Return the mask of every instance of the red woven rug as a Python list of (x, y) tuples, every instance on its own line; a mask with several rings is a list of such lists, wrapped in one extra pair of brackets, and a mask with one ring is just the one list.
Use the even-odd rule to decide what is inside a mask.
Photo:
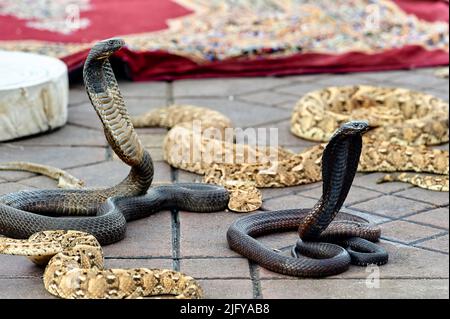
[(133, 80), (171, 80), (180, 78), (279, 75), (325, 72), (345, 72), (410, 68), (448, 64), (449, 21), (448, 0), (268, 0), (262, 1), (240, 0), (66, 0), (43, 1), (33, 0), (0, 0), (0, 49), (28, 51), (60, 57), (72, 70), (81, 66), (92, 43), (97, 40), (117, 36), (124, 37), (128, 46), (116, 54), (127, 64)]

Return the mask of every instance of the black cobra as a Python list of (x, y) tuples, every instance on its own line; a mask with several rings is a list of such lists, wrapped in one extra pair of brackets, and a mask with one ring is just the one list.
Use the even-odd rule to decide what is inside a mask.
[[(363, 121), (354, 121), (345, 124), (337, 130), (325, 148), (322, 158), (323, 195), (312, 209), (296, 209), (256, 213), (236, 220), (230, 227), (227, 233), (227, 237), (230, 248), (266, 268), (273, 271), (292, 276), (317, 277), (333, 275), (346, 271), (351, 263), (359, 265), (376, 264), (380, 265), (388, 262), (388, 254), (383, 248), (374, 244), (380, 237), (380, 228), (369, 225), (366, 220), (356, 216), (339, 212), (347, 196), (354, 178), (359, 161), (362, 145), (362, 136), (368, 129), (368, 123)], [(292, 257), (278, 253), (259, 242), (255, 237), (276, 232), (286, 231), (298, 229), (300, 239), (292, 250)]]
[(109, 244), (120, 240), (124, 237), (127, 221), (145, 217), (164, 209), (175, 209), (199, 212), (219, 211), (226, 208), (228, 201), (228, 192), (220, 186), (194, 183), (173, 184), (149, 188), (152, 182), (154, 171), (151, 156), (142, 146), (132, 125), (108, 58), (125, 44), (121, 39), (108, 39), (95, 44), (88, 56), (84, 66), (83, 75), (87, 93), (95, 110), (103, 124), (105, 135), (110, 145), (119, 158), (131, 167), (129, 175), (120, 183), (110, 188), (77, 190), (49, 190), (23, 191), (0, 196), (0, 234), (14, 238), (27, 238), (34, 233), (46, 230), (77, 230), (87, 232), (95, 236), (101, 244)]

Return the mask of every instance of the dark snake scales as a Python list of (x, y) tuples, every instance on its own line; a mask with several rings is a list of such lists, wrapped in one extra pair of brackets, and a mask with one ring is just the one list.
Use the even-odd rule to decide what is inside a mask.
[(201, 212), (208, 212), (224, 210), (228, 202), (228, 192), (220, 186), (192, 183), (174, 184), (149, 188), (152, 182), (154, 172), (151, 156), (143, 147), (133, 127), (108, 58), (125, 44), (122, 39), (110, 39), (96, 43), (90, 52), (84, 65), (83, 76), (88, 96), (103, 125), (106, 138), (114, 151), (122, 161), (131, 166), (130, 174), (121, 182), (111, 188), (76, 190), (49, 190), (23, 191), (0, 196), (0, 234), (14, 238), (24, 239), (39, 231), (50, 230), (80, 230), (94, 235), (101, 244), (111, 244), (124, 238), (127, 221), (145, 217), (164, 209), (174, 209)]
[[(368, 224), (367, 220), (352, 215), (339, 212), (347, 196), (354, 178), (358, 164), (362, 145), (362, 134), (368, 130), (368, 122), (360, 121), (354, 121), (345, 124), (337, 130), (325, 148), (322, 158), (323, 195), (312, 209), (296, 209), (257, 213), (236, 220), (230, 227), (227, 233), (227, 237), (230, 248), (262, 266), (270, 270), (287, 275), (307, 277), (320, 277), (338, 274), (348, 269), (351, 263), (363, 266), (370, 264), (385, 264), (388, 260), (388, 253), (381, 247), (372, 243), (380, 238), (380, 228)], [(292, 230), (298, 229), (300, 239), (292, 250), (292, 257), (276, 252), (253, 238), (261, 235)]]

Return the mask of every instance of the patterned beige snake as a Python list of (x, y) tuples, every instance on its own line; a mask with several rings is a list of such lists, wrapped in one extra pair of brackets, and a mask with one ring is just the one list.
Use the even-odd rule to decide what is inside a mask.
[(15, 239), (0, 237), (0, 254), (27, 256), (38, 265), (47, 265), (44, 272), (44, 286), (52, 295), (63, 298), (76, 299), (102, 299), (135, 298), (162, 295), (175, 295), (177, 299), (192, 298), (201, 298), (202, 290), (194, 279), (179, 272), (166, 269), (150, 269), (146, 268), (124, 269), (104, 269), (102, 248), (94, 236), (83, 232), (70, 230), (68, 231), (44, 231), (36, 233), (26, 240)]
[[(449, 191), (449, 152), (444, 150), (432, 149), (426, 146), (448, 142), (448, 103), (431, 95), (400, 88), (385, 88), (361, 85), (346, 87), (332, 87), (308, 93), (299, 100), (294, 109), (291, 120), (291, 132), (302, 138), (318, 142), (326, 142), (334, 131), (343, 123), (353, 120), (367, 119), (372, 130), (365, 135), (358, 172), (390, 172), (378, 182), (397, 181), (407, 182), (425, 189), (440, 191)], [(222, 185), (230, 191), (229, 208), (234, 211), (245, 212), (258, 209), (262, 203), (262, 196), (257, 188), (272, 187), (285, 187), (321, 181), (321, 170), (320, 165), (324, 144), (318, 144), (297, 154), (281, 147), (276, 149), (260, 148), (230, 143), (223, 133), (225, 128), (232, 127), (231, 122), (225, 115), (211, 109), (189, 105), (173, 105), (169, 107), (155, 109), (141, 116), (132, 118), (135, 127), (166, 127), (170, 129), (164, 140), (164, 158), (171, 166), (202, 175), (204, 182)], [(234, 159), (252, 155), (258, 161), (249, 163), (223, 161), (225, 154), (229, 154)], [(217, 129), (213, 133), (203, 134), (209, 129)], [(277, 160), (273, 161), (269, 154), (276, 155)], [(200, 152), (200, 156), (191, 156), (195, 152)]]

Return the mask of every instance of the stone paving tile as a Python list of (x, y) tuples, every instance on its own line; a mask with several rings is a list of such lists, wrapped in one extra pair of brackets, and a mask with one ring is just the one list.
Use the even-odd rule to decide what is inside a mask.
[(19, 181), (30, 177), (35, 176), (35, 174), (27, 172), (17, 171), (0, 171), (0, 175), (3, 179), (4, 181), (9, 182)]
[(40, 135), (30, 139), (24, 139), (14, 143), (18, 145), (33, 146), (93, 146), (106, 147), (108, 144), (103, 133), (97, 130), (83, 128), (68, 124), (63, 127), (52, 132)]
[(57, 185), (57, 181), (52, 179), (45, 176), (38, 175), (33, 177), (24, 179), (20, 181), (20, 183), (27, 186), (27, 187), (41, 189), (54, 189), (58, 188)]
[(44, 287), (43, 280), (39, 278), (12, 278), (10, 279), (0, 279), (0, 299), (54, 299), (56, 298), (46, 291)]
[(283, 254), (289, 255), (289, 251), (290, 247), (296, 243), (298, 239), (298, 235), (296, 231), (291, 231), (283, 233), (276, 233), (259, 237), (258, 236), (258, 240), (264, 245), (272, 249), (274, 249)]
[[(449, 252), (449, 235), (444, 235), (446, 236), (442, 236), (420, 243), (415, 246), (429, 248), (445, 252), (448, 254)], [(447, 264), (448, 266), (448, 261)]]
[[(72, 175), (84, 181), (87, 187), (103, 187), (115, 185), (123, 180), (128, 174), (131, 168), (120, 161), (116, 161), (107, 161), (100, 163), (67, 170)], [(56, 188), (56, 182), (46, 177), (38, 176), (28, 179), (22, 180), (21, 183), (41, 188), (47, 187)], [(160, 172), (155, 172), (155, 181), (165, 182), (170, 181), (170, 176), (168, 172), (165, 176), (164, 173), (164, 169), (167, 164), (160, 162), (154, 163), (155, 167), (161, 168)]]
[(181, 183), (182, 182), (201, 182), (202, 180), (202, 175), (200, 175), (183, 170), (179, 169), (176, 169), (175, 171), (176, 181)]
[(238, 99), (252, 104), (254, 103), (259, 104), (272, 106), (289, 102), (294, 104), (297, 99), (296, 97), (283, 93), (278, 93), (275, 91), (262, 91), (253, 93), (240, 95)]
[(20, 276), (23, 277), (33, 277), (40, 278), (43, 274), (44, 268), (39, 267), (23, 256), (0, 255), (0, 280), (4, 278), (8, 278)]
[[(389, 242), (383, 240), (377, 244), (385, 248), (389, 255), (389, 262), (383, 265), (378, 268), (380, 277), (384, 279), (411, 279), (424, 278), (431, 279), (448, 278), (449, 266), (449, 259), (448, 255)], [(328, 279), (366, 279), (372, 272), (372, 268), (351, 265), (349, 269), (345, 272), (334, 276), (328, 277)], [(276, 273), (258, 266), (260, 279), (284, 279), (297, 280), (297, 278)]]
[[(66, 168), (90, 164), (102, 161), (105, 159), (105, 149), (98, 147), (48, 147), (44, 148), (31, 146), (23, 147), (10, 147), (0, 146), (0, 162), (17, 161), (29, 161), (41, 164), (49, 165), (65, 169)], [(4, 177), (3, 173), (9, 173), (7, 172), (0, 172), (0, 176)]]
[(428, 93), (429, 93), (443, 100), (448, 102), (449, 100), (449, 92), (448, 88), (445, 90), (441, 90), (427, 89)]
[(122, 268), (126, 269), (135, 268), (147, 268), (152, 269), (156, 268), (173, 269), (173, 263), (172, 259), (167, 258), (163, 259), (159, 258), (145, 259), (122, 259), (107, 258), (105, 261), (105, 268)]
[(295, 136), (290, 131), (290, 120), (280, 121), (280, 122), (267, 125), (268, 128), (276, 128), (278, 136), (278, 142), (279, 146), (282, 146), (291, 149), (291, 146), (310, 147), (318, 144), (317, 143), (305, 140)]
[(200, 259), (182, 259), (180, 262), (180, 267), (181, 271), (197, 279), (219, 279), (228, 278), (243, 279), (250, 278), (250, 274), (248, 260), (243, 258), (224, 258), (206, 259), (202, 258)]
[[(274, 91), (278, 93), (282, 94), (291, 95), (298, 98), (297, 99), (297, 100), (309, 92), (317, 90), (321, 88), (321, 86), (316, 84), (317, 83), (312, 83), (296, 82), (298, 83), (294, 83), (279, 87), (275, 88)], [(291, 109), (293, 109), (295, 102), (291, 104)]]
[(253, 297), (252, 284), (251, 280), (239, 279), (215, 279), (211, 280), (198, 280), (204, 292), (204, 298), (209, 299), (249, 299)]
[(404, 216), (427, 209), (432, 208), (431, 205), (407, 199), (390, 195), (386, 195), (378, 197), (349, 207), (358, 210), (373, 213), (390, 217), (400, 217)]
[(404, 219), (410, 221), (414, 221), (419, 223), (431, 225), (437, 227), (449, 229), (449, 207), (444, 208), (439, 208), (429, 211), (417, 214)]
[(380, 288), (367, 288), (365, 279), (304, 279), (300, 280), (261, 280), (262, 294), (264, 298), (272, 298), (277, 299), (281, 298), (302, 299), (320, 299), (337, 298), (348, 299), (352, 298), (361, 299), (368, 299), (415, 298), (437, 298), (441, 299), (448, 298), (449, 294), (449, 283), (448, 279), (405, 279), (401, 280), (395, 279), (381, 279), (379, 282)]
[(309, 208), (313, 207), (317, 200), (301, 196), (302, 195), (288, 195), (286, 196), (278, 197), (271, 199), (265, 200), (262, 205), (262, 209), (270, 211), (297, 208), (301, 207), (302, 208)]
[(78, 84), (76, 85), (72, 85), (70, 86), (69, 95), (69, 105), (70, 107), (84, 103), (89, 102), (89, 100), (88, 96), (84, 87), (84, 85)]
[[(382, 196), (379, 192), (377, 192), (353, 186), (350, 191), (344, 204), (345, 206), (349, 206), (355, 203), (364, 202), (371, 199)], [(322, 187), (317, 187), (301, 193), (302, 196), (310, 197), (318, 199), (322, 196)]]
[(345, 75), (340, 75), (328, 76), (330, 77), (320, 79), (320, 80), (315, 82), (316, 86), (317, 84), (317, 89), (326, 88), (324, 87), (333, 86), (344, 86), (361, 85), (365, 84), (366, 85), (376, 85), (374, 81), (366, 79), (359, 75), (360, 74), (355, 73), (350, 77), (344, 74)]
[(35, 189), (34, 187), (27, 185), (20, 184), (18, 183), (11, 182), (9, 183), (4, 183), (0, 184), (0, 195), (16, 192), (24, 190), (31, 190)]
[(421, 74), (421, 76), (411, 76), (407, 73), (404, 74), (406, 75), (393, 78), (388, 78), (389, 82), (400, 86), (419, 90), (425, 88), (431, 88), (444, 83), (448, 84), (448, 80), (443, 79), (431, 74), (429, 75), (425, 74)]
[(143, 256), (162, 257), (172, 257), (172, 236), (171, 213), (167, 211), (159, 212), (149, 217), (134, 221), (128, 223), (125, 237), (122, 241), (103, 247), (105, 256), (110, 257), (139, 257)]
[(161, 148), (145, 147), (145, 148), (149, 153), (151, 156), (153, 161), (156, 162), (160, 162), (164, 161), (163, 149)]
[(391, 239), (396, 241), (400, 241), (404, 243), (411, 243), (418, 240), (422, 239), (442, 233), (442, 230), (404, 221), (399, 220), (386, 223), (382, 225), (382, 238)]
[(245, 78), (223, 79), (193, 80), (187, 80), (175, 81), (173, 84), (173, 95), (176, 97), (186, 96), (195, 97), (202, 96), (200, 97), (223, 96), (234, 96), (246, 93), (266, 90), (284, 84), (288, 83), (292, 80), (289, 77), (283, 78), (265, 77), (267, 78)]
[(175, 104), (188, 104), (211, 108), (224, 114), (230, 118), (234, 127), (242, 127), (240, 128), (252, 127), (256, 128), (260, 125), (274, 121), (286, 120), (290, 118), (290, 112), (287, 110), (254, 104), (250, 104), (245, 102), (241, 102), (236, 100), (231, 101), (226, 99), (217, 99), (213, 98), (203, 99), (198, 99), (179, 98), (175, 99)]
[(204, 213), (180, 212), (179, 216), (180, 226), (180, 255), (183, 257), (193, 256), (206, 257), (222, 257), (239, 256), (238, 254), (230, 250), (226, 238), (226, 234), (227, 230), (233, 221), (242, 216), (238, 214), (228, 212)]
[(400, 182), (392, 182), (377, 184), (377, 181), (385, 175), (385, 173), (357, 173), (354, 180), (353, 185), (362, 186), (362, 187), (385, 193), (390, 193), (412, 188), (413, 186), (409, 184)]
[(418, 200), (432, 204), (441, 206), (449, 204), (449, 196), (448, 192), (441, 192), (428, 190), (416, 187), (403, 191), (395, 193), (395, 195), (411, 199)]
[(262, 194), (263, 199), (266, 200), (276, 197), (278, 197), (288, 195), (293, 195), (311, 189), (311, 188), (320, 187), (319, 183), (310, 183), (312, 184), (307, 184), (296, 186), (285, 187), (273, 188), (261, 188), (260, 190)]
[[(364, 72), (358, 73), (359, 77), (374, 81), (374, 82), (381, 83), (388, 82), (391, 80), (399, 78), (403, 78), (406, 74), (411, 74), (411, 71), (397, 70), (395, 71), (384, 71)], [(351, 77), (351, 74), (347, 74), (350, 75)]]
[[(69, 111), (68, 123), (85, 127), (96, 129), (103, 131), (103, 128), (99, 119), (93, 107), (90, 102), (87, 102), (70, 108)], [(126, 98), (125, 103), (129, 112), (131, 116), (137, 116), (145, 113), (151, 110), (156, 108), (165, 106), (167, 102), (163, 99), (151, 98)]]
[(163, 133), (147, 134), (139, 134), (139, 137), (142, 143), (145, 147), (162, 147), (164, 138), (167, 134), (167, 132)]
[(167, 82), (158, 81), (148, 82), (119, 81), (118, 84), (121, 92), (124, 98), (133, 97), (150, 97), (154, 98), (155, 97), (164, 98), (167, 96), (168, 84)]
[[(153, 183), (170, 183), (172, 182), (171, 175), (171, 171), (170, 164), (169, 166), (166, 162), (158, 161), (154, 160), (153, 163), (154, 170)], [(120, 164), (121, 166), (121, 170), (126, 173), (119, 175), (117, 175), (120, 180), (121, 180), (126, 177), (126, 176), (130, 170), (130, 167), (126, 165), (119, 159), (115, 157), (113, 162)], [(108, 172), (109, 175), (112, 172)], [(116, 173), (114, 170), (114, 174)]]

